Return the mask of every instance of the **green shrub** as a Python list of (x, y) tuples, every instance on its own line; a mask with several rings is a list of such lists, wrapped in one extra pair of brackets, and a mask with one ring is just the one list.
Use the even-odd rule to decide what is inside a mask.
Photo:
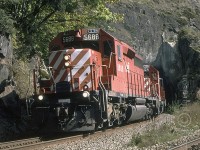
[(23, 99), (27, 97), (25, 96), (30, 96), (33, 92), (33, 72), (29, 67), (29, 63), (26, 61), (16, 60), (13, 65), (13, 71), (14, 79), (16, 82), (16, 90), (22, 100)]
[(176, 111), (180, 109), (180, 105), (177, 103), (175, 102), (173, 103), (167, 107), (166, 112), (167, 113), (172, 114)]

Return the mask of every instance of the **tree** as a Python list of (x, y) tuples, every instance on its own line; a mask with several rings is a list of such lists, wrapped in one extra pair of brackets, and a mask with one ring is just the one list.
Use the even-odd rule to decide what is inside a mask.
[(27, 58), (40, 51), (43, 56), (46, 56), (47, 54), (48, 43), (53, 36), (59, 32), (71, 29), (90, 26), (96, 26), (99, 21), (109, 22), (110, 21), (117, 21), (123, 19), (122, 15), (117, 14), (111, 12), (106, 4), (115, 3), (119, 0), (30, 0), (0, 0), (0, 11), (2, 10), (6, 14), (5, 16), (9, 18), (11, 22), (9, 26), (13, 26), (16, 31), (14, 40), (16, 52), (18, 56)]

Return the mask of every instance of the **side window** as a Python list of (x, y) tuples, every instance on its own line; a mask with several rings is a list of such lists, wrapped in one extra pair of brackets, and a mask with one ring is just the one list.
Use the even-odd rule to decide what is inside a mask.
[(160, 86), (163, 87), (164, 87), (163, 80), (162, 78), (158, 79), (160, 80)]
[(112, 50), (113, 44), (111, 40), (107, 40), (103, 42), (104, 48), (104, 56), (108, 56), (109, 58), (111, 51), (112, 53)]
[(117, 50), (118, 56), (118, 60), (122, 60), (121, 47), (120, 45), (117, 45)]
[(135, 56), (134, 61), (135, 66), (139, 67), (139, 68), (143, 69), (143, 64), (142, 60), (136, 57)]

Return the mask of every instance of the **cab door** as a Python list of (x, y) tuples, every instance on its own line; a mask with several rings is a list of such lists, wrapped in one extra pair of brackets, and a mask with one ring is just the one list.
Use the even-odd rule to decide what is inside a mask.
[(106, 36), (101, 36), (101, 42), (100, 46), (102, 57), (102, 71), (103, 69), (102, 83), (103, 81), (106, 88), (111, 90), (111, 80), (114, 74), (115, 76), (116, 74), (116, 60), (115, 56), (116, 58), (115, 52), (114, 39), (110, 37)]

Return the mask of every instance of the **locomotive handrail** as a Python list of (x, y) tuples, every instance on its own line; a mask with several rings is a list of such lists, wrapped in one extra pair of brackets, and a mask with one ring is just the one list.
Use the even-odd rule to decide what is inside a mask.
[[(107, 117), (106, 115), (107, 118), (105, 119), (108, 119), (107, 106), (108, 101), (106, 100), (108, 100), (108, 96), (106, 92), (105, 86), (103, 84), (101, 78), (103, 77), (100, 77), (99, 81), (99, 85), (101, 89), (102, 93), (102, 97), (103, 107), (102, 107), (104, 112), (106, 112)], [(102, 65), (102, 67), (106, 67), (107, 70), (108, 68), (107, 65)], [(108, 70), (107, 71), (107, 78), (108, 76)], [(109, 87), (109, 84), (108, 85)]]
[(102, 101), (103, 105), (102, 103), (103, 107), (102, 106), (104, 112), (106, 110), (105, 106), (105, 102), (104, 97), (105, 99), (104, 94), (105, 96), (104, 91), (105, 93), (104, 87), (101, 81), (99, 81), (99, 85), (102, 92)]
[(54, 78), (52, 74), (52, 72), (53, 71), (49, 70), (54, 68), (49, 66), (47, 67), (50, 74), (51, 79), (52, 79), (55, 90), (56, 90), (56, 84)]
[(103, 104), (102, 108), (103, 108), (103, 112), (105, 112), (106, 116), (106, 118), (103, 117), (102, 109), (101, 111), (101, 117), (103, 120), (104, 123), (106, 121), (104, 120), (109, 121), (108, 118), (108, 109), (107, 111), (108, 99), (107, 100), (108, 96), (106, 92), (106, 90), (102, 82), (100, 80), (99, 84), (101, 89), (102, 89), (102, 92), (103, 96), (102, 94), (103, 99), (102, 100)]
[(111, 52), (110, 54), (109, 63), (109, 67), (107, 68), (110, 68), (111, 63), (112, 59), (112, 55), (117, 55), (115, 53)]
[[(106, 73), (108, 84), (108, 92), (110, 88), (110, 85), (108, 73), (108, 66), (106, 65), (102, 65), (102, 67), (106, 67)], [(104, 88), (105, 88), (105, 87), (104, 86)]]

